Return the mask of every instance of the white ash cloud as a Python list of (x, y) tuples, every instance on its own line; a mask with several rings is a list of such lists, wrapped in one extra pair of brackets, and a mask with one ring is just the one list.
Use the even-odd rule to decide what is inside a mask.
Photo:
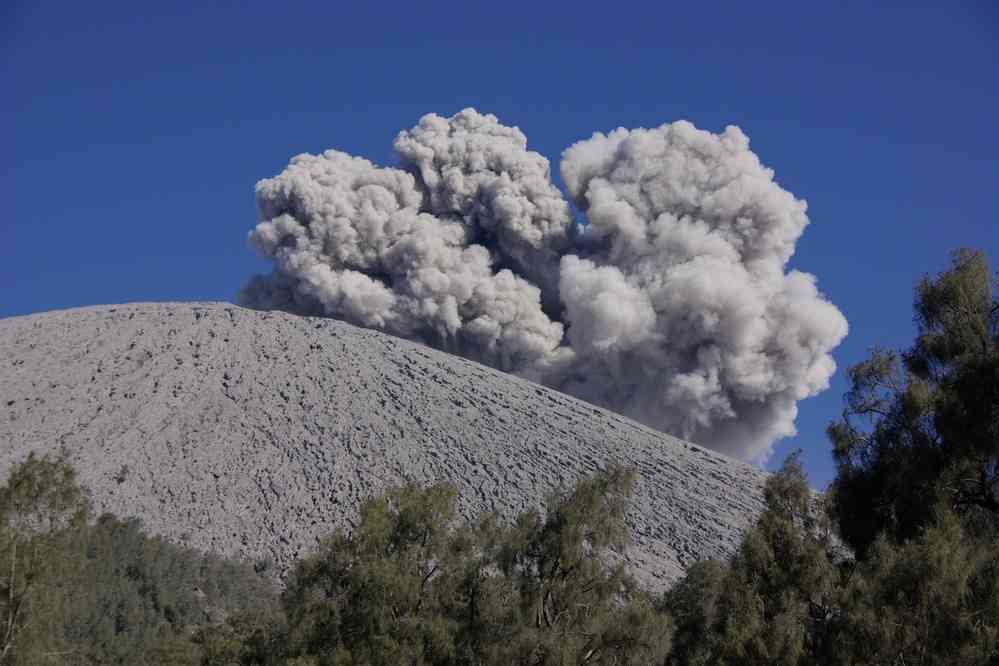
[(720, 136), (701, 131), (684, 121), (649, 130), (618, 130), (577, 143), (564, 152), (561, 171), (569, 193), (588, 217), (589, 262), (567, 257), (562, 262), (562, 296), (570, 346), (584, 358), (566, 389), (673, 433), (745, 458), (759, 458), (776, 439), (795, 434), (796, 401), (824, 390), (835, 367), (829, 353), (845, 335), (848, 326), (841, 313), (818, 293), (813, 276), (783, 269), (807, 223), (806, 205), (775, 184), (772, 171), (763, 167), (740, 129), (730, 126)]
[(377, 167), (365, 160), (329, 150), (320, 156), (298, 155), (281, 175), (257, 183), (257, 202), (261, 221), (250, 235), (250, 241), (261, 255), (274, 258), (275, 268), (270, 276), (254, 278), (244, 289), (240, 299), (249, 306), (336, 317), (406, 337), (414, 338), (507, 369), (526, 368), (555, 351), (564, 332), (561, 323), (551, 321), (540, 308), (540, 289), (508, 269), (496, 270), (494, 258), (485, 246), (469, 242), (476, 231), (456, 217), (437, 217), (424, 210), (425, 195), (409, 172)]
[(778, 186), (735, 126), (716, 136), (681, 121), (654, 129), (617, 130), (576, 143), (562, 154), (561, 176), (575, 205), (586, 214), (585, 226), (575, 223), (566, 200), (551, 181), (548, 160), (529, 150), (522, 132), (469, 109), (447, 119), (431, 114), (394, 141), (402, 169), (383, 168), (339, 152), (297, 156), (282, 174), (257, 184), (260, 223), (250, 234), (251, 245), (275, 263), (271, 275), (254, 277), (241, 292), (240, 301), (252, 307), (335, 317), (424, 342), (548, 384), (671, 433), (748, 460), (764, 459), (777, 439), (793, 434), (797, 401), (825, 389), (836, 366), (829, 354), (847, 332), (846, 319), (818, 292), (813, 275), (784, 269), (808, 221), (805, 204)]
[(432, 114), (423, 117), (414, 129), (400, 132), (394, 143), (394, 149), (408, 170), (413, 172), (426, 195), (425, 210), (442, 219), (460, 221), (469, 231), (469, 241), (495, 248), (499, 259), (544, 288), (557, 289), (559, 255), (569, 247), (569, 236), (573, 223), (568, 205), (562, 194), (551, 182), (549, 161), (541, 155), (527, 150), (527, 139), (519, 129), (504, 126), (494, 117), (467, 109), (448, 119)]

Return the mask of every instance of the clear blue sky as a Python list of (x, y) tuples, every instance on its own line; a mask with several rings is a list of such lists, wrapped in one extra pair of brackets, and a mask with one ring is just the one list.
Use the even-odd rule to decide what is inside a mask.
[[(434, 3), (232, 3), (229, 9), (202, 9), (202, 3), (97, 3), (7, 2), (0, 7), (0, 159), (3, 199), (11, 204), (0, 223), (0, 317), (89, 304), (149, 300), (231, 300), (248, 275), (266, 268), (245, 245), (245, 235), (255, 222), (253, 187), (258, 179), (278, 173), (292, 155), (333, 147), (387, 163), (395, 133), (432, 111), (446, 116), (471, 105), (525, 131), (532, 147), (556, 163), (562, 149), (597, 130), (647, 126), (685, 118), (712, 132), (736, 123), (783, 186), (809, 203), (810, 225), (791, 264), (819, 276), (819, 287), (846, 313), (852, 332), (835, 354), (841, 369), (860, 360), (871, 345), (898, 347), (912, 341), (911, 290), (920, 275), (945, 268), (949, 251), (962, 245), (982, 247), (999, 264), (996, 200), (999, 186), (999, 11), (994, 3), (933, 2), (922, 8), (881, 3)], [(823, 428), (840, 410), (845, 383), (840, 371), (828, 393), (801, 403), (798, 438), (779, 444), (774, 460), (801, 446), (814, 485), (822, 487), (833, 473)]]

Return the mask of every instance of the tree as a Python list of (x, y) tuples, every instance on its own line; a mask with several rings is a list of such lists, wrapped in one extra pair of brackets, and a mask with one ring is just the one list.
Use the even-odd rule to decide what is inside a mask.
[(359, 523), (352, 534), (336, 533), (316, 554), (298, 563), (283, 599), (288, 621), (287, 655), (316, 664), (615, 664), (662, 663), (668, 650), (669, 634), (665, 621), (620, 565), (608, 564), (608, 558), (627, 544), (625, 513), (635, 474), (617, 466), (580, 482), (573, 490), (552, 494), (542, 511), (527, 511), (508, 527), (491, 515), (469, 525), (457, 519), (454, 488), (442, 484), (425, 489), (410, 485), (394, 489), (362, 506)]
[(844, 583), (840, 596), (841, 611), (836, 618), (834, 633), (836, 664), (924, 664), (929, 665), (994, 664), (999, 655), (999, 547), (970, 538), (957, 514), (943, 506), (933, 522), (915, 539), (901, 544), (893, 543), (884, 537), (878, 538)]
[(318, 663), (413, 664), (446, 663), (458, 651), (459, 631), (457, 617), (468, 601), (463, 597), (460, 579), (473, 553), (474, 540), (468, 532), (456, 525), (456, 491), (448, 485), (437, 485), (422, 489), (412, 484), (389, 490), (386, 495), (366, 502), (361, 508), (359, 524), (351, 535), (337, 531), (315, 554), (300, 561), (290, 579), (283, 600), (289, 623), (289, 655), (317, 657)]
[(830, 489), (832, 510), (844, 539), (863, 557), (882, 532), (896, 544), (917, 538), (934, 520), (937, 502), (942, 499), (958, 511), (968, 529), (995, 535), (999, 527), (999, 303), (995, 298), (986, 259), (980, 251), (963, 250), (955, 253), (951, 268), (934, 279), (924, 278), (917, 288), (915, 302), (917, 338), (912, 348), (902, 353), (878, 350), (850, 371), (851, 385), (843, 418), (829, 427), (838, 474)]
[(829, 630), (836, 613), (836, 589), (839, 578), (835, 562), (835, 547), (829, 525), (808, 484), (796, 453), (786, 460), (781, 470), (768, 479), (765, 488), (766, 505), (754, 528), (747, 533), (739, 550), (728, 563), (709, 561), (697, 564), (664, 598), (663, 605), (677, 623), (676, 647), (671, 664), (813, 664), (831, 647)]
[(917, 337), (912, 347), (900, 353), (878, 350), (850, 371), (851, 385), (843, 418), (829, 427), (838, 471), (829, 493), (831, 511), (842, 538), (856, 550), (857, 562), (846, 571), (835, 630), (843, 663), (918, 663), (935, 664), (992, 663), (999, 658), (999, 398), (999, 305), (984, 254), (964, 249), (954, 254), (951, 267), (935, 278), (924, 278), (917, 287), (914, 306)]
[(263, 612), (275, 606), (276, 596), (271, 583), (258, 577), (250, 566), (198, 553), (145, 534), (139, 520), (119, 520), (108, 513), (91, 522), (90, 506), (65, 455), (54, 457), (30, 455), (23, 461), (14, 465), (0, 493), (0, 629), (4, 635), (0, 663), (129, 664), (137, 663), (196, 664), (202, 661), (203, 649), (190, 638), (195, 629), (220, 622), (226, 614), (253, 606)]
[(510, 639), (493, 652), (494, 664), (635, 664), (662, 663), (669, 650), (671, 632), (667, 619), (658, 613), (648, 596), (640, 590), (621, 564), (610, 565), (614, 553), (621, 554), (631, 540), (624, 516), (635, 481), (635, 471), (614, 465), (606, 471), (580, 481), (571, 492), (556, 493), (547, 500), (545, 513), (526, 511), (500, 539), (495, 557), (500, 570), (512, 583), (517, 593), (518, 617)]
[(234, 562), (177, 546), (159, 537), (146, 535), (137, 519), (122, 520), (105, 513), (84, 532), (77, 548), (83, 555), (85, 578), (75, 583), (68, 591), (70, 615), (62, 624), (62, 632), (80, 653), (90, 656), (95, 663), (114, 664), (184, 662), (199, 653), (190, 636), (196, 628), (219, 624), (227, 615), (251, 609), (266, 613), (276, 608), (276, 590), (271, 582), (261, 579), (248, 564)]
[(79, 576), (83, 558), (71, 546), (91, 514), (89, 504), (76, 482), (75, 472), (63, 455), (57, 458), (39, 457), (32, 453), (25, 460), (13, 466), (6, 482), (0, 489), (0, 601), (0, 659), (1, 663), (28, 663), (43, 654), (57, 655), (70, 651), (60, 631), (53, 631), (65, 621), (66, 607), (63, 587)]
[[(191, 642), (199, 647), (199, 666), (226, 666), (241, 665), (262, 666), (279, 663), (285, 666), (295, 666), (295, 659), (283, 659), (287, 652), (288, 628), (286, 619), (280, 609), (265, 607), (261, 609), (245, 609), (228, 615), (224, 623), (203, 625), (197, 628), (191, 637)], [(308, 666), (312, 662), (304, 659), (299, 662), (301, 666)]]

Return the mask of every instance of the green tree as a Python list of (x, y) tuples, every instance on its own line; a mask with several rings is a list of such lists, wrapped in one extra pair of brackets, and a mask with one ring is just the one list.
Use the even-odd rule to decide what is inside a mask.
[(956, 514), (944, 507), (934, 522), (917, 538), (902, 544), (895, 544), (882, 537), (875, 541), (866, 559), (860, 562), (843, 585), (835, 630), (835, 664), (922, 664), (931, 665), (992, 664), (999, 658), (999, 547), (970, 538)]
[(259, 578), (248, 565), (201, 554), (144, 534), (140, 522), (104, 515), (92, 522), (88, 502), (66, 457), (30, 456), (13, 466), (0, 492), (0, 613), (4, 642), (0, 662), (14, 664), (58, 663), (63, 664), (200, 664), (203, 650), (191, 637), (196, 628), (219, 623), (227, 614), (252, 606), (263, 611), (276, 606), (276, 593), (271, 582)]
[(473, 554), (474, 540), (467, 530), (456, 525), (456, 491), (448, 485), (437, 485), (424, 489), (412, 484), (389, 490), (386, 495), (366, 502), (361, 508), (359, 524), (350, 535), (340, 531), (325, 541), (317, 553), (298, 562), (283, 597), (289, 624), (288, 644), (290, 656), (315, 657), (320, 664), (424, 664), (447, 663), (456, 654), (459, 628), (455, 615), (465, 604), (459, 579)]
[(671, 664), (813, 664), (832, 647), (829, 633), (836, 611), (838, 573), (835, 563), (835, 545), (828, 522), (808, 485), (796, 453), (786, 460), (781, 470), (768, 479), (765, 489), (766, 506), (753, 529), (747, 533), (739, 550), (728, 563), (710, 561), (699, 563), (666, 595), (663, 604), (677, 623), (676, 647)]
[(573, 490), (552, 494), (543, 510), (525, 512), (509, 527), (490, 515), (471, 525), (457, 519), (455, 489), (442, 485), (422, 489), (412, 485), (392, 490), (362, 506), (359, 523), (351, 535), (336, 533), (317, 553), (298, 564), (283, 598), (287, 619), (287, 655), (313, 664), (628, 664), (663, 663), (669, 644), (668, 624), (622, 568), (607, 561), (628, 542), (625, 512), (635, 475), (618, 467), (581, 481)]
[(548, 499), (544, 513), (527, 511), (498, 540), (496, 558), (500, 571), (509, 579), (517, 593), (515, 624), (509, 640), (498, 645), (492, 654), (494, 664), (634, 664), (663, 663), (670, 646), (669, 621), (657, 612), (649, 598), (625, 572), (624, 563), (610, 564), (612, 559), (623, 552), (631, 538), (624, 518), (635, 481), (635, 471), (616, 466), (579, 482), (571, 492), (556, 493)]
[(197, 652), (189, 639), (194, 628), (218, 624), (230, 613), (252, 608), (264, 611), (276, 608), (277, 596), (274, 584), (260, 578), (248, 564), (230, 561), (177, 546), (161, 538), (146, 535), (139, 520), (123, 520), (106, 513), (86, 530), (79, 546), (84, 557), (86, 579), (74, 585), (68, 604), (73, 614), (63, 623), (63, 632), (70, 641), (99, 664), (162, 663), (169, 648), (176, 653), (173, 660), (182, 660)]
[(851, 385), (843, 418), (829, 427), (838, 471), (829, 493), (831, 512), (842, 538), (856, 550), (857, 561), (846, 568), (835, 626), (838, 663), (987, 664), (999, 660), (999, 374), (999, 309), (987, 261), (980, 251), (962, 250), (955, 254), (950, 268), (934, 278), (923, 278), (916, 290), (914, 309), (917, 336), (912, 348), (900, 353), (878, 350), (850, 371)]
[(0, 636), (0, 663), (28, 663), (40, 661), (44, 655), (55, 656), (73, 652), (59, 629), (67, 619), (66, 588), (80, 578), (83, 558), (74, 546), (90, 515), (90, 507), (76, 481), (75, 472), (63, 456), (58, 458), (39, 457), (32, 453), (25, 460), (13, 466), (6, 482), (0, 489)]
[(934, 279), (926, 278), (917, 286), (915, 304), (917, 338), (912, 348), (902, 354), (875, 349), (870, 358), (850, 370), (851, 385), (843, 418), (829, 427), (838, 474), (831, 488), (832, 509), (842, 536), (862, 558), (882, 533), (897, 544), (920, 537), (922, 530), (934, 522), (938, 499), (952, 506), (975, 533), (996, 536), (999, 523), (999, 311), (986, 258), (980, 251), (963, 250), (955, 253), (951, 268)]
[(305, 666), (315, 662), (304, 659), (298, 662), (284, 658), (287, 652), (288, 629), (286, 619), (279, 608), (266, 608), (260, 609), (246, 609), (229, 614), (224, 623), (203, 625), (196, 629), (191, 638), (191, 642), (199, 646), (200, 666), (232, 666), (236, 665), (263, 666), (270, 664), (282, 664), (286, 666), (296, 663)]

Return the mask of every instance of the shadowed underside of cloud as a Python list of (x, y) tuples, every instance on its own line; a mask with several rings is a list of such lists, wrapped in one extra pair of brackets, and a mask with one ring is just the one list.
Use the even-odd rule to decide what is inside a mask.
[(275, 263), (272, 274), (252, 277), (239, 296), (245, 306), (338, 318), (425, 343), (534, 380), (640, 420), (656, 428), (747, 460), (763, 460), (776, 440), (793, 434), (797, 401), (825, 389), (836, 366), (829, 354), (847, 333), (846, 318), (818, 291), (814, 275), (784, 269), (807, 223), (806, 204), (777, 185), (736, 126), (714, 135), (682, 121), (652, 129), (618, 130), (575, 143), (562, 154), (561, 174), (571, 200), (586, 216), (585, 225), (574, 220), (568, 201), (551, 181), (548, 160), (528, 149), (524, 133), (468, 108), (448, 119), (430, 113), (393, 142), (402, 168), (386, 168), (337, 151), (295, 157), (281, 174), (257, 183), (258, 224), (249, 236), (252, 247)]

